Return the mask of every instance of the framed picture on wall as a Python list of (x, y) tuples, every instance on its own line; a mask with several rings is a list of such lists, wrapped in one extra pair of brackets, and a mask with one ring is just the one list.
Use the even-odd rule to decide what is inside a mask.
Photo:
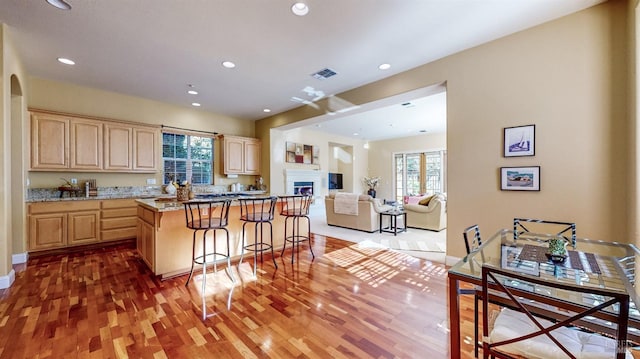
[(530, 167), (503, 167), (500, 169), (501, 185), (501, 190), (518, 191), (540, 191), (540, 166), (532, 166)]
[(527, 126), (508, 127), (504, 129), (504, 157), (531, 156), (535, 156), (535, 125), (525, 125)]

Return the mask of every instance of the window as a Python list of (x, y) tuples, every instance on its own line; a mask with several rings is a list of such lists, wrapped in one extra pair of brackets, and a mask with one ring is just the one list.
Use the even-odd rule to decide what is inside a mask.
[(408, 195), (431, 194), (446, 192), (445, 183), (445, 163), (446, 151), (434, 151), (432, 152), (409, 153), (397, 154), (394, 157), (395, 179), (395, 190), (396, 200), (402, 201), (404, 196)]
[(179, 182), (188, 181), (193, 184), (213, 184), (213, 138), (173, 133), (163, 133), (163, 183), (167, 184), (172, 180)]

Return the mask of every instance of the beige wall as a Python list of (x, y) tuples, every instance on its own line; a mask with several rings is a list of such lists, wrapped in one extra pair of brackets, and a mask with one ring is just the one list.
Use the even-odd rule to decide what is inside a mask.
[(1, 76), (2, 84), (0, 106), (2, 117), (0, 124), (0, 148), (2, 152), (0, 159), (0, 274), (2, 285), (7, 284), (12, 272), (12, 254), (25, 251), (26, 246), (23, 240), (25, 228), (25, 211), (22, 181), (25, 177), (25, 169), (23, 165), (24, 153), (20, 150), (23, 145), (25, 128), (23, 119), (26, 115), (26, 102), (23, 95), (25, 88), (25, 71), (12, 43), (9, 28), (5, 25), (0, 24), (0, 61), (2, 68)]
[(415, 152), (438, 151), (446, 149), (446, 133), (440, 133), (438, 134), (427, 134), (396, 139), (370, 142), (369, 147), (369, 157), (377, 160), (373, 161), (369, 161), (369, 167), (368, 171), (370, 176), (378, 176), (382, 178), (377, 189), (376, 197), (387, 199), (394, 199), (393, 181), (394, 179), (393, 156), (397, 153)]
[[(131, 96), (37, 78), (31, 77), (29, 81), (28, 106), (34, 108), (90, 116), (157, 125), (163, 125), (202, 131), (217, 132), (221, 134), (254, 137), (254, 124), (250, 121), (241, 120), (192, 108), (173, 105)], [(99, 186), (144, 186), (147, 178), (156, 178), (158, 184), (161, 183), (161, 173), (154, 174), (113, 174), (30, 172), (29, 176), (32, 188), (44, 187), (49, 188), (62, 184), (60, 177), (69, 178), (74, 177), (79, 179), (96, 178)], [(227, 185), (236, 182), (254, 184), (253, 176), (240, 176), (236, 179), (227, 179), (222, 173), (220, 141), (216, 141), (215, 148), (214, 178), (215, 184)]]
[[(630, 241), (627, 198), (629, 154), (629, 140), (626, 134), (629, 128), (626, 46), (626, 2), (613, 0), (583, 11), (442, 59), (386, 79), (338, 95), (351, 103), (360, 104), (446, 81), (448, 107), (448, 256), (459, 257), (465, 255), (460, 233), (467, 225), (478, 223), (486, 236), (501, 228), (510, 227), (514, 216), (577, 222), (579, 236), (624, 242)], [(536, 157), (503, 158), (501, 153), (503, 127), (536, 124)], [(503, 166), (541, 166), (541, 192), (504, 192), (499, 189), (499, 168)], [(256, 125), (256, 134), (268, 142), (268, 128), (294, 122), (322, 114), (323, 108), (321, 103), (319, 110), (304, 107), (259, 121)]]

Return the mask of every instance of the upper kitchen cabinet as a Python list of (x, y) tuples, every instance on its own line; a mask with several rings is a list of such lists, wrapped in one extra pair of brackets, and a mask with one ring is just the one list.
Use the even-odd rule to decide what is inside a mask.
[(159, 129), (139, 127), (133, 127), (133, 170), (137, 171), (156, 172), (158, 168), (158, 158), (160, 151), (160, 133)]
[(157, 162), (159, 150), (159, 139), (160, 133), (159, 129), (121, 124), (111, 123), (105, 123), (105, 170), (120, 171), (145, 172), (156, 172), (158, 167)]
[(75, 169), (88, 170), (93, 171), (102, 169), (103, 146), (102, 137), (103, 127), (101, 123), (94, 121), (78, 119), (70, 119), (70, 168)]
[(46, 170), (69, 169), (69, 118), (65, 117), (47, 114), (31, 113), (31, 168), (35, 170), (46, 169)]
[(157, 172), (158, 164), (160, 127), (142, 125), (69, 115), (58, 114), (38, 111), (31, 111), (31, 170), (44, 171), (124, 172)]
[(127, 125), (113, 123), (115, 124), (105, 124), (104, 149), (105, 147), (105, 170), (129, 171), (133, 169), (132, 160), (133, 138), (132, 134), (133, 130), (132, 127)]
[(260, 165), (261, 143), (259, 139), (233, 136), (232, 136), (223, 136), (222, 140), (223, 158), (223, 166), (224, 174), (260, 175)]

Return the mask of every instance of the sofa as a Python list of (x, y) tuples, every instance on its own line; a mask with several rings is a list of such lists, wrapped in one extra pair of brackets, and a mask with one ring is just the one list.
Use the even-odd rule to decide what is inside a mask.
[(440, 231), (446, 228), (446, 194), (438, 194), (431, 196), (426, 196), (415, 203), (404, 204), (404, 208), (406, 215), (407, 227), (425, 229), (435, 231)]
[(336, 201), (336, 195), (340, 197), (342, 192), (337, 193), (333, 192), (325, 196), (325, 206), (327, 225), (336, 226), (363, 231), (368, 232), (373, 232), (379, 230), (379, 214), (380, 212), (392, 209), (392, 206), (384, 205), (381, 199), (375, 199), (368, 195), (364, 194), (359, 195), (355, 194), (350, 194), (353, 200), (354, 210), (358, 212), (356, 214), (336, 213), (335, 209)]

